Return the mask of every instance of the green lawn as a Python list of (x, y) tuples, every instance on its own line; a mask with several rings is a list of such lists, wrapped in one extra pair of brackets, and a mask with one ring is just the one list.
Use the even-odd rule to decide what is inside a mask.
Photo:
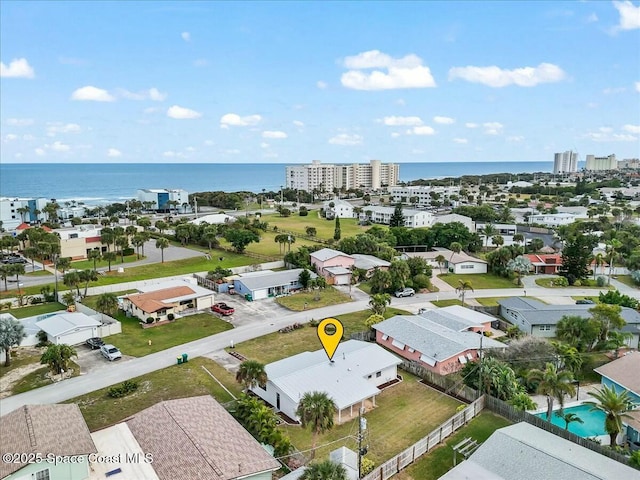
[(64, 402), (78, 404), (90, 430), (95, 431), (117, 423), (134, 414), (159, 402), (166, 400), (209, 394), (222, 403), (233, 400), (202, 368), (203, 365), (237, 397), (241, 391), (233, 376), (213, 361), (202, 356), (189, 361), (185, 364), (168, 367), (134, 379), (140, 384), (137, 391), (123, 398), (112, 398), (107, 396), (107, 387)]
[(475, 300), (479, 302), (481, 305), (486, 306), (499, 306), (498, 301), (510, 297), (486, 297), (484, 298), (475, 298)]
[(276, 302), (288, 309), (294, 311), (298, 311), (309, 310), (352, 301), (350, 297), (332, 287), (328, 287), (322, 290), (317, 290), (310, 292), (299, 292), (292, 295), (277, 298)]
[[(93, 260), (80, 260), (72, 262), (71, 267), (73, 269), (83, 270), (88, 269), (94, 269), (94, 264)], [(136, 254), (132, 255), (126, 256), (124, 258), (124, 264), (135, 262), (143, 259), (147, 257), (141, 256), (139, 260)], [(108, 262), (103, 260), (98, 260), (96, 263), (96, 268), (108, 267)], [(118, 265), (122, 265), (121, 257), (118, 255), (116, 260), (112, 262), (112, 268), (117, 268)]]
[(512, 279), (510, 279), (489, 274), (458, 274), (448, 273), (438, 277), (450, 285), (457, 288), (460, 280), (469, 281), (474, 289), (522, 288), (517, 286)]
[[(46, 366), (44, 366), (27, 375), (17, 382), (12, 389), (12, 394), (16, 395), (22, 393), (42, 387), (54, 383), (46, 376), (50, 369)], [(73, 371), (72, 377), (80, 376), (80, 367), (75, 362), (71, 361), (70, 365)]]
[[(484, 442), (496, 429), (511, 425), (509, 421), (488, 411), (484, 411), (467, 425), (459, 430), (445, 441), (444, 445), (441, 445), (424, 456), (394, 477), (397, 480), (435, 480), (443, 475), (453, 467), (453, 446), (460, 442), (466, 438), (470, 437), (480, 443)], [(460, 455), (458, 455), (458, 461), (460, 461)]]
[[(274, 333), (238, 344), (234, 349), (246, 357), (266, 364), (306, 351), (314, 351), (321, 348), (316, 329), (305, 324), (304, 328), (288, 333)], [(365, 331), (364, 321), (372, 314), (367, 310), (335, 317), (342, 322), (344, 329), (344, 338), (349, 339), (350, 333)], [(388, 307), (385, 317), (389, 318), (395, 315), (408, 314), (406, 311)]]
[[(295, 215), (288, 217), (280, 217), (277, 213), (272, 215), (265, 215), (262, 217), (263, 221), (267, 222), (271, 231), (275, 225), (278, 229), (306, 235), (305, 228), (309, 226), (317, 228), (317, 237), (324, 240), (333, 239), (335, 227), (335, 220), (329, 221), (318, 216), (317, 210), (310, 211), (308, 216), (302, 217)], [(364, 233), (370, 226), (359, 226), (357, 219), (340, 218), (341, 236), (343, 238), (354, 236), (360, 233)]]
[(66, 306), (57, 302), (53, 302), (49, 303), (41, 304), (31, 306), (16, 308), (5, 311), (11, 314), (15, 317), (19, 319), (34, 316), (55, 312), (62, 310), (66, 310)]
[(41, 353), (32, 353), (32, 351), (28, 351), (23, 349), (15, 349), (15, 347), (12, 351), (11, 362), (9, 367), (6, 367), (4, 362), (0, 362), (0, 378), (4, 375), (17, 368), (18, 368), (35, 363), (39, 363), (41, 355)]
[(53, 274), (48, 271), (44, 270), (38, 270), (34, 272), (28, 272), (24, 274), (24, 276), (29, 277), (38, 277), (53, 276)]
[(536, 285), (546, 288), (592, 288), (604, 290), (614, 288), (609, 286), (598, 287), (596, 283), (593, 279), (588, 279), (580, 281), (580, 285), (576, 285), (564, 287), (560, 285), (555, 285), (555, 280), (563, 277), (548, 277), (546, 278), (540, 278), (535, 280)]
[(634, 288), (638, 288), (638, 285), (635, 284), (631, 276), (629, 275), (617, 275), (616, 281), (617, 280), (626, 285)]
[(596, 304), (599, 303), (599, 297), (597, 296), (572, 296), (571, 298), (574, 300), (581, 300), (586, 299), (594, 301)]
[[(290, 245), (286, 244), (282, 245), (273, 241), (277, 233), (272, 231), (261, 232), (261, 238), (259, 243), (251, 243), (246, 249), (247, 252), (270, 256), (276, 258), (282, 258), (287, 251)], [(294, 242), (291, 245), (291, 249), (294, 250), (301, 246), (316, 246), (320, 244), (301, 238), (296, 238)], [(223, 239), (220, 239), (220, 245), (228, 248), (232, 248), (230, 243)]]
[(461, 301), (458, 299), (446, 299), (442, 300), (434, 301), (429, 302), (431, 303), (437, 307), (441, 308), (456, 305), (462, 305)]
[(370, 282), (362, 282), (356, 287), (358, 288), (364, 292), (370, 295), (371, 295), (371, 285), (368, 283)]
[[(375, 398), (377, 407), (366, 414), (368, 437), (366, 441), (369, 446), (368, 458), (375, 462), (377, 466), (425, 436), (439, 425), (455, 414), (456, 409), (461, 403), (420, 383), (417, 378), (403, 371), (398, 371), (404, 378), (403, 382), (385, 390)], [(353, 436), (358, 430), (357, 417), (353, 420), (336, 426), (330, 431), (318, 437), (317, 445), (321, 445), (351, 435), (352, 437), (339, 443), (319, 448), (316, 454), (317, 459), (327, 458), (329, 452), (344, 444), (353, 450), (357, 450), (357, 445)], [(301, 451), (309, 449), (312, 443), (312, 437), (309, 429), (304, 429), (298, 426), (283, 426), (282, 428), (290, 437), (294, 446)]]

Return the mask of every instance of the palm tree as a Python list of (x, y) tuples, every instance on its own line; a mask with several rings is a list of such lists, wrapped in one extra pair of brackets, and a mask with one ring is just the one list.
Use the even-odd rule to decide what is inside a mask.
[(164, 249), (168, 248), (169, 247), (169, 243), (168, 239), (167, 239), (163, 237), (157, 239), (156, 244), (156, 248), (162, 249), (161, 250), (161, 263), (164, 263)]
[(492, 242), (495, 246), (499, 248), (500, 247), (504, 244), (504, 237), (503, 237), (500, 235), (494, 235), (492, 238)]
[(527, 376), (528, 380), (532, 382), (538, 382), (537, 392), (547, 396), (547, 421), (551, 423), (551, 417), (553, 409), (554, 399), (557, 399), (562, 409), (564, 405), (564, 395), (574, 395), (575, 389), (573, 382), (574, 378), (571, 372), (564, 370), (558, 371), (555, 365), (551, 363), (547, 363), (544, 371), (537, 369), (532, 369)]
[(268, 378), (266, 373), (264, 364), (254, 360), (244, 360), (241, 364), (236, 374), (236, 381), (244, 386), (245, 390), (256, 387), (266, 385)]
[(211, 251), (212, 245), (218, 243), (217, 237), (218, 231), (216, 225), (212, 225), (206, 227), (203, 232), (202, 236), (202, 240), (207, 241), (209, 251)]
[(2, 264), (4, 265), (0, 265), (0, 279), (5, 282), (4, 283), (5, 287), (5, 291), (9, 290), (8, 289), (7, 280), (8, 278), (11, 274), (11, 270), (10, 265), (8, 265)]
[(323, 433), (331, 429), (334, 424), (334, 416), (337, 411), (337, 407), (334, 401), (324, 392), (313, 391), (305, 393), (299, 402), (296, 414), (300, 419), (303, 428), (310, 426), (312, 433), (312, 458), (314, 458), (318, 434)]
[(102, 293), (98, 298), (96, 302), (96, 307), (99, 312), (109, 315), (113, 315), (116, 311), (118, 307), (118, 300), (116, 296), (112, 293)]
[(589, 395), (596, 399), (599, 403), (593, 402), (584, 402), (592, 406), (591, 411), (599, 410), (605, 413), (605, 431), (610, 435), (610, 443), (611, 449), (617, 445), (616, 439), (618, 435), (622, 430), (622, 419), (630, 417), (625, 412), (631, 409), (632, 401), (628, 391), (624, 390), (617, 392), (614, 387), (607, 387), (605, 384), (601, 389), (594, 392), (588, 392)]
[(618, 240), (614, 238), (608, 244), (606, 248), (606, 258), (609, 263), (609, 268), (608, 283), (606, 284), (610, 285), (612, 274), (613, 274), (614, 262), (617, 256), (617, 252), (615, 251), (622, 247), (622, 243)]
[(440, 270), (441, 276), (443, 273), (442, 269), (446, 261), (446, 258), (441, 254), (440, 254), (434, 259), (438, 264), (438, 266)]
[(19, 264), (13, 264), (10, 266), (10, 270), (11, 274), (15, 275), (16, 279), (16, 283), (18, 287), (18, 293), (21, 293), (20, 283), (19, 281), (19, 277), (21, 274), (25, 274), (25, 269), (24, 264), (17, 263)]
[(483, 228), (479, 229), (479, 233), (485, 237), (485, 250), (489, 249), (488, 248), (488, 244), (489, 238), (497, 234), (498, 232), (497, 230), (492, 224), (488, 223)]
[(461, 302), (463, 307), (464, 306), (465, 296), (467, 290), (469, 290), (474, 291), (474, 290), (470, 281), (463, 280), (459, 280), (459, 285), (456, 289), (456, 293), (461, 297)]
[(378, 293), (370, 296), (369, 307), (373, 314), (384, 315), (387, 305), (390, 305), (391, 301), (391, 297), (390, 294), (384, 293)]
[(513, 235), (513, 241), (518, 244), (519, 244), (523, 243), (525, 239), (524, 235), (520, 233), (517, 233)]
[(98, 276), (95, 270), (87, 269), (78, 272), (78, 274), (80, 281), (85, 283), (84, 290), (84, 295), (86, 298), (89, 283), (98, 280)]
[(41, 357), (41, 364), (44, 364), (48, 365), (52, 373), (56, 374), (60, 374), (69, 369), (69, 362), (72, 357), (77, 357), (77, 353), (74, 348), (66, 344), (53, 344), (48, 346), (46, 350)]
[(103, 260), (107, 261), (108, 263), (108, 271), (111, 272), (111, 266), (112, 262), (116, 260), (117, 256), (115, 252), (106, 251), (102, 256)]
[(562, 418), (565, 422), (565, 430), (568, 430), (569, 424), (575, 422), (582, 424), (585, 422), (576, 414), (572, 413), (566, 413), (562, 410), (560, 410), (554, 414), (557, 415), (555, 416)]
[(99, 249), (91, 249), (87, 254), (87, 259), (93, 261), (93, 267), (94, 271), (96, 270), (97, 262), (97, 261), (101, 259), (101, 253)]
[(454, 242), (452, 243), (451, 243), (449, 248), (452, 252), (451, 256), (450, 257), (449, 262), (451, 262), (454, 254), (460, 253), (462, 250), (462, 245), (458, 242)]
[(306, 467), (299, 480), (348, 480), (348, 476), (345, 467), (341, 464), (334, 463), (330, 460), (325, 460), (321, 462), (313, 463)]
[(67, 286), (71, 288), (71, 289), (76, 288), (78, 297), (80, 296), (79, 285), (81, 283), (81, 279), (79, 273), (75, 271), (67, 273), (63, 275), (63, 283)]

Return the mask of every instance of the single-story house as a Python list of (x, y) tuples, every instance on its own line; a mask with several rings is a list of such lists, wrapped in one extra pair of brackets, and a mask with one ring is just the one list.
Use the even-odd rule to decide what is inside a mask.
[(386, 270), (390, 267), (391, 263), (387, 261), (372, 255), (360, 254), (354, 254), (350, 255), (355, 259), (353, 267), (366, 271), (365, 277), (369, 279), (377, 269)]
[[(242, 295), (248, 300), (256, 300), (269, 298), (298, 291), (302, 288), (299, 278), (302, 268), (279, 271), (265, 270), (245, 273), (236, 275), (228, 279), (233, 283), (227, 285), (227, 289), (223, 288), (225, 284), (219, 285), (219, 292), (233, 292)], [(317, 277), (316, 273), (310, 272), (312, 280)]]
[(562, 265), (562, 255), (558, 254), (527, 254), (524, 256), (530, 260), (532, 267), (531, 272), (535, 274), (556, 274)]
[(174, 280), (152, 285), (147, 285), (139, 288), (140, 293), (127, 295), (122, 298), (122, 309), (129, 314), (138, 318), (142, 321), (146, 321), (149, 317), (156, 321), (167, 320), (169, 314), (175, 315), (186, 310), (207, 310), (214, 304), (214, 292), (184, 280)]
[[(556, 324), (566, 315), (575, 315), (590, 319), (591, 315), (589, 311), (594, 305), (548, 305), (533, 299), (522, 297), (513, 297), (497, 301), (500, 306), (500, 315), (506, 320), (517, 326), (522, 331), (533, 336), (544, 337), (556, 337)], [(626, 344), (632, 348), (638, 348), (640, 336), (640, 312), (627, 307), (622, 307), (621, 315), (627, 324), (620, 331), (631, 334)]]
[(216, 214), (211, 214), (202, 216), (188, 222), (195, 225), (200, 225), (205, 223), (212, 225), (224, 224), (233, 222), (237, 219), (235, 217), (221, 213)]
[(547, 480), (551, 479), (574, 480), (614, 480), (638, 478), (638, 471), (628, 466), (527, 423), (521, 422), (497, 430), (466, 459), (442, 476), (438, 480)]
[(36, 322), (36, 326), (47, 334), (48, 341), (54, 344), (60, 344), (75, 345), (83, 343), (90, 338), (99, 336), (98, 329), (101, 325), (100, 321), (85, 314), (80, 312), (63, 312), (65, 313), (53, 314)]
[(376, 342), (406, 359), (420, 363), (424, 368), (440, 375), (451, 374), (461, 369), (466, 363), (478, 359), (478, 349), (508, 348), (505, 344), (484, 336), (481, 332), (489, 330), (493, 318), (479, 312), (467, 315), (462, 306), (458, 310), (435, 309), (426, 311), (420, 315), (398, 315), (372, 326), (376, 331)]
[(268, 378), (267, 385), (254, 387), (251, 391), (291, 419), (298, 420), (296, 412), (300, 398), (306, 393), (315, 391), (326, 392), (334, 401), (338, 409), (337, 423), (342, 423), (343, 414), (348, 414), (348, 418), (352, 418), (358, 411), (360, 407), (375, 406), (375, 398), (380, 392), (379, 387), (397, 379), (397, 365), (402, 363), (399, 358), (375, 344), (353, 340), (349, 340), (338, 345), (331, 362), (323, 349), (312, 352), (305, 352), (268, 364), (265, 368)]
[(503, 241), (502, 245), (507, 246), (515, 244), (513, 238), (517, 233), (517, 224), (490, 224), (494, 229), (495, 233), (491, 234), (488, 239), (483, 233), (485, 227), (489, 224), (483, 223), (476, 223), (475, 230), (479, 235), (482, 241), (483, 246), (495, 247), (499, 246), (493, 242), (493, 238), (495, 235), (502, 237)]
[[(112, 478), (142, 479), (149, 480), (200, 479), (233, 480), (272, 480), (272, 473), (280, 468), (280, 464), (219, 404), (210, 395), (164, 401), (139, 412), (121, 423), (92, 434), (101, 455), (113, 458), (115, 462), (96, 465), (98, 474), (120, 469), (120, 473)], [(137, 458), (138, 462), (128, 462), (125, 458)], [(103, 474), (95, 478), (106, 478)]]
[[(0, 478), (7, 480), (83, 480), (90, 477), (89, 455), (97, 452), (88, 428), (78, 406), (74, 404), (49, 404), (47, 405), (26, 405), (0, 417), (0, 450), (3, 460), (0, 464)], [(66, 456), (77, 456), (77, 462), (56, 462), (46, 459), (51, 454), (57, 457)], [(4, 460), (6, 454), (15, 454), (17, 462)], [(41, 462), (28, 461), (30, 454), (34, 459), (38, 455), (45, 460)]]
[(434, 215), (432, 225), (439, 223), (444, 224), (448, 224), (456, 222), (461, 223), (471, 232), (476, 231), (475, 223), (472, 218), (467, 216), (453, 213), (449, 214), (439, 215)]
[[(346, 478), (349, 480), (358, 480), (358, 457), (357, 453), (347, 447), (343, 446), (329, 453), (329, 460), (336, 465), (342, 465), (346, 472)], [(308, 468), (303, 466), (295, 470), (280, 478), (280, 480), (299, 480)]]
[(443, 256), (445, 260), (442, 267), (453, 273), (460, 274), (470, 274), (487, 273), (488, 269), (488, 265), (486, 261), (469, 255), (463, 252), (455, 253), (446, 248), (440, 247), (434, 247), (433, 251), (427, 252), (407, 252), (403, 254), (409, 257), (419, 257), (424, 258), (433, 268), (441, 268), (435, 259), (440, 256)]
[(328, 248), (324, 248), (310, 254), (310, 258), (311, 264), (315, 269), (317, 273), (325, 278), (330, 285), (349, 285), (351, 281), (351, 269), (355, 262), (354, 257), (336, 250)]

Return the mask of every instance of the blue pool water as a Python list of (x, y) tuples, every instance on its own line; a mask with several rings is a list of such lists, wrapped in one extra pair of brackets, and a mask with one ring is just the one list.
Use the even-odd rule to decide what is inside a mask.
[[(582, 419), (584, 423), (574, 422), (569, 424), (569, 431), (584, 438), (602, 435), (607, 435), (604, 428), (605, 418), (605, 414), (600, 411), (591, 411), (591, 406), (587, 405), (579, 405), (563, 409), (567, 413), (573, 413)], [(563, 419), (555, 414), (559, 410), (555, 410), (552, 414), (552, 423), (564, 429), (566, 424)], [(535, 415), (546, 420), (546, 411)]]

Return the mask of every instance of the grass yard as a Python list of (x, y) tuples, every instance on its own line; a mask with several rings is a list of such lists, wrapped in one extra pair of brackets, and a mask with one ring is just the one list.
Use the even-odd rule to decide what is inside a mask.
[(25, 349), (19, 348), (14, 348), (12, 351), (11, 362), (9, 367), (5, 366), (4, 362), (0, 362), (0, 377), (15, 369), (35, 363), (39, 363), (41, 355), (41, 353), (35, 353), (36, 351), (32, 348)]
[(40, 277), (53, 276), (53, 274), (48, 271), (44, 270), (36, 270), (38, 271), (24, 273), (24, 276), (29, 277)]
[(499, 306), (498, 301), (509, 297), (486, 297), (484, 298), (475, 298), (475, 300), (479, 303), (484, 306)]
[[(305, 229), (309, 226), (317, 228), (317, 237), (324, 240), (333, 239), (335, 227), (335, 220), (328, 220), (318, 217), (318, 210), (310, 211), (308, 216), (302, 217), (295, 215), (288, 217), (281, 217), (277, 214), (271, 215), (264, 215), (261, 220), (268, 222), (270, 231), (276, 225), (279, 230), (283, 230), (306, 235)], [(359, 226), (357, 219), (340, 218), (341, 236), (343, 238), (354, 236), (360, 233), (364, 233), (370, 226)]]
[(371, 284), (370, 286), (369, 282), (362, 282), (356, 287), (358, 288), (369, 295), (371, 295)]
[[(282, 258), (288, 251), (289, 245), (287, 244), (282, 245), (275, 242), (274, 238), (278, 234), (272, 231), (261, 232), (261, 238), (259, 243), (252, 243), (246, 248), (246, 252), (259, 254), (278, 258)], [(291, 244), (291, 248), (294, 252), (299, 246), (315, 246), (320, 244), (301, 238), (296, 238), (294, 243)], [(224, 239), (220, 239), (220, 245), (228, 248), (232, 248), (231, 244)]]
[(599, 297), (597, 296), (572, 296), (571, 298), (574, 300), (585, 300), (583, 299), (591, 300), (597, 304), (597, 303), (601, 303), (599, 301)]
[[(377, 466), (425, 436), (443, 422), (455, 414), (456, 409), (461, 403), (420, 383), (417, 378), (403, 371), (398, 371), (403, 375), (404, 381), (382, 392), (376, 399), (376, 408), (366, 414), (369, 451), (367, 455)], [(315, 454), (318, 459), (327, 458), (329, 452), (343, 444), (357, 452), (357, 446), (354, 436), (358, 431), (356, 410), (354, 420), (336, 426), (330, 431), (318, 437), (318, 446), (350, 435), (351, 437), (338, 443), (319, 448)], [(283, 426), (282, 428), (290, 437), (294, 446), (301, 451), (309, 450), (313, 441), (310, 430), (295, 426)]]
[(9, 313), (19, 319), (55, 312), (62, 310), (66, 310), (66, 306), (60, 303), (56, 302), (49, 303), (41, 304), (30, 306), (10, 309), (5, 312)]
[[(22, 393), (42, 387), (53, 383), (50, 378), (46, 377), (49, 371), (49, 366), (44, 366), (25, 376), (13, 386), (12, 393), (14, 395)], [(72, 378), (80, 375), (80, 367), (75, 362), (71, 361), (70, 365), (73, 370)]]
[(458, 299), (446, 299), (442, 300), (434, 301), (429, 302), (431, 303), (437, 307), (441, 308), (456, 305), (462, 305), (461, 301)]
[[(94, 264), (93, 260), (79, 260), (71, 263), (71, 268), (81, 270), (90, 269), (94, 269)], [(141, 256), (139, 260), (136, 254), (124, 256), (124, 264), (135, 262), (143, 259), (147, 257)], [(97, 260), (96, 263), (96, 268), (104, 267), (108, 267), (108, 262), (103, 260)], [(116, 260), (112, 262), (112, 269), (118, 265), (122, 265), (121, 258), (119, 254)]]
[(453, 446), (460, 442), (466, 438), (470, 437), (480, 443), (484, 442), (496, 429), (511, 425), (509, 421), (488, 411), (484, 411), (467, 425), (459, 430), (445, 441), (445, 444), (438, 447), (427, 454), (394, 477), (397, 480), (435, 480), (443, 475), (453, 467)]
[(599, 287), (593, 279), (582, 280), (578, 286), (574, 285), (565, 287), (560, 285), (555, 285), (555, 280), (563, 277), (549, 277), (545, 278), (540, 278), (535, 280), (536, 285), (546, 288), (592, 288), (602, 290), (606, 290), (614, 287), (608, 286)]
[[(259, 361), (266, 364), (306, 351), (314, 351), (321, 348), (316, 328), (305, 325), (305, 327), (289, 333), (274, 333), (241, 343), (235, 346), (234, 350), (250, 359)], [(349, 339), (350, 333), (365, 331), (364, 321), (372, 314), (367, 310), (335, 317), (342, 322), (344, 329), (343, 339)], [(406, 311), (388, 307), (384, 317), (389, 318), (395, 315), (408, 314)]]
[(311, 292), (300, 292), (287, 296), (277, 298), (276, 302), (286, 308), (293, 311), (298, 311), (309, 310), (352, 301), (350, 297), (332, 287), (328, 287), (322, 290), (315, 290)]
[(635, 284), (631, 276), (632, 275), (617, 275), (617, 276), (616, 280), (630, 287), (637, 288), (639, 286)]
[(471, 282), (473, 289), (489, 289), (512, 288), (523, 288), (516, 285), (513, 280), (489, 274), (459, 274), (448, 273), (446, 274), (437, 276), (453, 287), (458, 288), (460, 280)]
[(112, 398), (107, 395), (107, 387), (70, 400), (64, 403), (76, 403), (82, 412), (89, 429), (93, 431), (107, 427), (159, 402), (166, 400), (209, 394), (222, 404), (233, 400), (201, 367), (205, 367), (236, 396), (240, 394), (241, 388), (235, 381), (233, 376), (213, 361), (203, 357), (190, 360), (186, 364), (176, 365), (133, 379), (139, 383), (138, 391), (122, 398)]

